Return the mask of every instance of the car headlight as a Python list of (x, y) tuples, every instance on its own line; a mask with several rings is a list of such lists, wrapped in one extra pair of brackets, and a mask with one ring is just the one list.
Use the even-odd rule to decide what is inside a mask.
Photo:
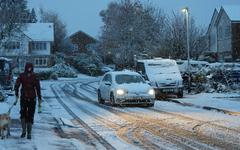
[(155, 95), (155, 93), (154, 89), (150, 89), (148, 92), (149, 95)]
[(116, 95), (124, 95), (125, 93), (126, 92), (122, 89), (117, 89), (116, 93), (118, 94)]

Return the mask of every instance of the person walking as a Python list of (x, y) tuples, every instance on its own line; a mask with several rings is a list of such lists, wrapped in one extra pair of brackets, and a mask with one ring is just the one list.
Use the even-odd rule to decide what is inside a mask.
[(38, 98), (38, 108), (40, 112), (41, 110), (41, 103), (42, 101), (40, 87), (40, 82), (38, 78), (36, 76), (34, 72), (34, 68), (32, 63), (26, 63), (24, 72), (19, 75), (16, 81), (15, 86), (15, 92), (16, 100), (14, 104), (16, 105), (19, 98), (19, 89), (21, 85), (20, 105), (20, 116), (22, 128), (22, 131), (21, 138), (24, 138), (26, 135), (27, 132), (27, 139), (31, 139), (32, 124), (34, 123), (34, 116), (36, 104), (36, 95)]

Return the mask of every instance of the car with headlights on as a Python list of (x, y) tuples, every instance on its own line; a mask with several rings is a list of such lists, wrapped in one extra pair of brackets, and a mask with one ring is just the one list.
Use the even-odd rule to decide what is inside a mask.
[(123, 71), (115, 71), (106, 73), (103, 77), (99, 84), (99, 87), (97, 91), (98, 97), (98, 102), (104, 105), (105, 101), (109, 101), (112, 106), (117, 105), (139, 104), (142, 104), (150, 107), (154, 106), (155, 94), (154, 90), (143, 78), (139, 73), (127, 70)]

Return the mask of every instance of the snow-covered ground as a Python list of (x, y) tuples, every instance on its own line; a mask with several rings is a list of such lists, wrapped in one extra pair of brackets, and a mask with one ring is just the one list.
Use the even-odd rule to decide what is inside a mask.
[[(12, 109), (11, 115), (12, 121), (11, 132), (11, 136), (7, 139), (0, 140), (0, 150), (51, 149), (228, 149), (239, 149), (240, 133), (240, 115), (237, 114), (240, 112), (240, 93), (205, 93), (194, 95), (185, 94), (183, 99), (171, 99), (174, 101), (156, 101), (154, 108), (136, 107), (110, 107), (108, 103), (100, 106), (97, 102), (96, 88), (98, 87), (98, 82), (101, 77), (96, 78), (83, 75), (79, 75), (78, 78), (68, 79), (63, 77), (57, 81), (41, 81), (43, 101), (43, 112), (39, 114), (35, 112), (35, 122), (33, 126), (32, 140), (20, 139), (21, 130), (19, 118), (19, 104)], [(7, 112), (8, 108), (13, 104), (15, 97), (10, 95), (5, 102), (0, 103), (0, 113)], [(203, 109), (207, 106), (226, 110), (237, 113), (232, 115), (210, 109)]]
[(240, 112), (240, 106), (239, 108), (240, 102), (240, 91), (232, 93), (202, 93), (194, 95), (186, 95), (184, 98), (180, 99), (175, 99), (177, 100), (184, 103), (190, 103), (195, 105), (204, 107), (205, 106), (213, 107), (230, 111), (236, 112)]

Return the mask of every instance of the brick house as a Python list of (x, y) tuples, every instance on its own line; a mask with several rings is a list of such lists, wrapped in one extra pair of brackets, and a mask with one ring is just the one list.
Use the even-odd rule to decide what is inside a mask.
[(50, 60), (52, 53), (52, 44), (54, 40), (54, 30), (53, 23), (27, 23), (25, 28), (22, 31), (22, 32), (15, 35), (6, 42), (4, 44), (3, 48), (0, 48), (0, 56), (3, 57), (11, 58), (18, 66), (18, 67), (23, 68), (23, 67), (27, 61), (31, 62), (33, 63), (35, 67), (47, 67), (51, 66), (51, 58)]
[(209, 41), (209, 50), (212, 52), (217, 52), (218, 56), (218, 60), (223, 61), (235, 61), (240, 59), (240, 6), (223, 6), (219, 9), (215, 9), (210, 23), (208, 29), (207, 33)]
[(82, 31), (79, 31), (73, 34), (69, 37), (70, 40), (73, 45), (74, 49), (74, 51), (79, 51), (77, 52), (83, 53), (87, 51), (87, 47), (85, 47), (89, 44), (93, 44), (97, 42), (97, 40), (91, 36), (87, 34)]

